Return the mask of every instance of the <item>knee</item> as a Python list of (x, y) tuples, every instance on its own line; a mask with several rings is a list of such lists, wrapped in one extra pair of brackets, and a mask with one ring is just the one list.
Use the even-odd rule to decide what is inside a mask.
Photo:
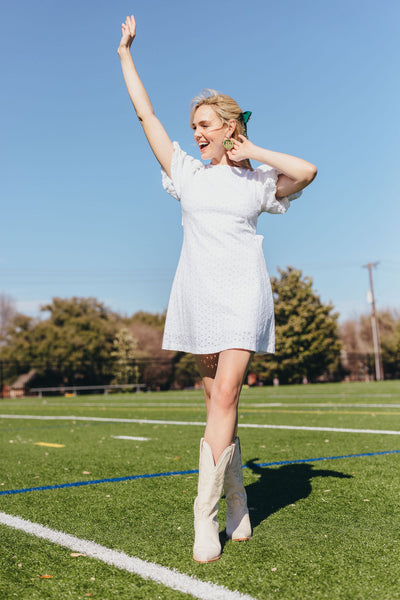
[(221, 381), (215, 381), (213, 387), (211, 394), (211, 401), (213, 405), (225, 410), (236, 409), (238, 401), (240, 390), (240, 386), (235, 385), (228, 381), (223, 380)]

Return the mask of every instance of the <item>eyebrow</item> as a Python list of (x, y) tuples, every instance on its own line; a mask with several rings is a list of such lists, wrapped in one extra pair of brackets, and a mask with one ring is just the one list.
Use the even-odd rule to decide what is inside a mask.
[[(205, 119), (200, 121), (199, 120), (198, 125), (201, 125), (205, 124), (210, 123), (210, 120)], [(195, 123), (193, 120), (191, 127), (193, 128), (195, 127)]]

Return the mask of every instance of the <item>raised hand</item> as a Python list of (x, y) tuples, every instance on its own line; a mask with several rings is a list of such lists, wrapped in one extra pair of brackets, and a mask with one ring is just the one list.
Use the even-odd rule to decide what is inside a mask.
[(235, 162), (239, 162), (251, 158), (255, 147), (253, 143), (248, 140), (245, 136), (239, 134), (240, 141), (233, 139), (234, 145), (231, 151), (227, 151), (228, 158)]
[(135, 37), (136, 33), (136, 23), (133, 15), (126, 17), (125, 23), (122, 23), (121, 30), (122, 28), (122, 35), (118, 51), (121, 49), (130, 49), (132, 43)]

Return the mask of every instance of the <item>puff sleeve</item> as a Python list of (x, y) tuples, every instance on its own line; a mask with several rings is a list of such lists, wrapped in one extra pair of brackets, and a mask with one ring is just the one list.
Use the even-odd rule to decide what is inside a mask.
[(277, 199), (276, 196), (276, 187), (278, 176), (281, 173), (269, 165), (263, 164), (256, 169), (256, 179), (259, 188), (260, 206), (260, 212), (267, 212), (277, 214), (284, 214), (290, 206), (290, 202), (302, 195), (302, 191)]
[(181, 149), (178, 143), (174, 141), (173, 143), (174, 151), (171, 164), (171, 177), (168, 176), (165, 170), (161, 167), (162, 183), (163, 187), (171, 196), (180, 201), (185, 185), (190, 179), (191, 177), (198, 169), (203, 167), (202, 163), (189, 155)]

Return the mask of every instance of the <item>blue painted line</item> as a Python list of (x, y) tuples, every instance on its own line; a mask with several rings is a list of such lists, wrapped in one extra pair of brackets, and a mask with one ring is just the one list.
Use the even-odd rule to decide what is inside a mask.
[[(55, 485), (16, 489), (12, 490), (5, 490), (0, 492), (0, 496), (24, 493), (38, 491), (45, 491), (49, 490), (84, 486), (105, 483), (111, 483), (144, 479), (182, 475), (194, 474), (199, 473), (197, 469), (182, 471), (174, 471), (150, 474), (145, 474), (137, 475), (86, 481), (82, 481)], [(290, 460), (265, 463), (255, 463), (254, 466), (261, 467), (278, 466), (294, 464), (300, 464), (331, 460), (337, 460), (351, 458), (357, 458), (388, 455), (395, 454), (400, 454), (400, 450), (375, 452), (336, 456), (312, 458), (306, 459)], [(251, 465), (243, 465), (242, 468), (251, 468)]]
[[(395, 454), (400, 454), (400, 450), (394, 450), (390, 451), (375, 452), (345, 455), (326, 457), (322, 457), (307, 459), (303, 459), (282, 461), (267, 463), (258, 463), (254, 465), (258, 467), (277, 466), (292, 464), (302, 464), (306, 463), (322, 461), (331, 460), (336, 460), (350, 458), (358, 458), (365, 457), (386, 455)], [(242, 469), (243, 468), (251, 468), (250, 465), (243, 465)]]
[(0, 496), (5, 495), (16, 494), (37, 491), (44, 491), (56, 489), (76, 487), (106, 483), (110, 483), (158, 477), (165, 477), (177, 475), (193, 474), (198, 473), (197, 468), (196, 470), (178, 471), (150, 474), (146, 474), (103, 479), (77, 482), (53, 485), (18, 489), (1, 491)]

